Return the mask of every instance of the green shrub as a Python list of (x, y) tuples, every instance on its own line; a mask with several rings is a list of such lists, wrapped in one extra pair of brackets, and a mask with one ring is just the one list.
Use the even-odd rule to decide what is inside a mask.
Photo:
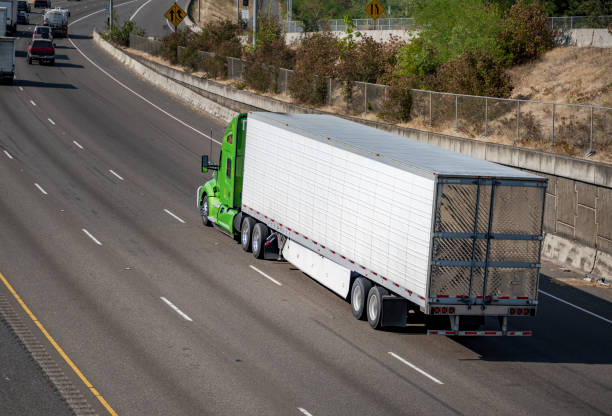
[(554, 47), (554, 34), (546, 14), (539, 4), (535, 2), (526, 0), (518, 0), (506, 13), (503, 21), (501, 25), (501, 30), (498, 37), (500, 44), (506, 55), (509, 64), (521, 64), (538, 58), (545, 52)]
[(137, 27), (133, 21), (129, 19), (125, 20), (122, 25), (118, 25), (118, 18), (115, 12), (113, 12), (112, 17), (113, 21), (113, 25), (111, 26), (107, 24), (107, 32), (104, 36), (106, 40), (118, 45), (128, 47), (129, 45), (129, 40), (130, 32), (140, 36), (144, 36), (146, 32), (142, 29)]
[(337, 40), (334, 36), (329, 33), (316, 33), (303, 41), (298, 47), (296, 51), (294, 72), (289, 85), (290, 94), (297, 102), (313, 105), (323, 105), (327, 100), (328, 78), (337, 76), (335, 67), (340, 51)]
[(440, 91), (463, 94), (498, 97), (508, 97), (512, 90), (511, 77), (507, 74), (503, 65), (488, 51), (467, 51), (450, 60), (441, 66), (438, 70), (430, 88)]
[(265, 16), (260, 19), (261, 30), (258, 33), (258, 40), (257, 45), (254, 49), (250, 48), (246, 55), (246, 64), (243, 70), (243, 74), (246, 86), (254, 89), (260, 92), (276, 92), (277, 88), (278, 68), (284, 68), (289, 69), (293, 68), (295, 60), (295, 52), (287, 46), (280, 26), (275, 18)]
[(410, 77), (397, 77), (392, 79), (386, 91), (381, 111), (376, 115), (387, 122), (406, 122), (410, 120), (413, 102), (412, 98), (411, 89), (414, 85), (414, 79)]
[(162, 45), (159, 51), (159, 55), (173, 64), (178, 64), (177, 47), (180, 46), (186, 47), (190, 39), (194, 36), (192, 32), (188, 29), (184, 29), (182, 30), (178, 30), (175, 32), (170, 33), (161, 39)]

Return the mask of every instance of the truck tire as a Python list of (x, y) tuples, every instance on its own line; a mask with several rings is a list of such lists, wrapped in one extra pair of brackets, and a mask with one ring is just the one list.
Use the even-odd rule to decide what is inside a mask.
[(251, 239), (254, 227), (256, 223), (255, 219), (251, 217), (247, 217), (243, 219), (241, 229), (241, 243), (243, 250), (247, 252), (251, 250)]
[(203, 196), (200, 207), (200, 213), (202, 218), (202, 222), (204, 226), (210, 226), (212, 222), (208, 219), (209, 213), (209, 205), (208, 196), (204, 193)]
[(264, 259), (265, 247), (265, 242), (269, 235), (269, 229), (266, 224), (261, 223), (257, 223), (253, 229), (252, 240), (252, 251), (255, 258), (260, 259)]
[(372, 285), (371, 281), (363, 277), (357, 277), (354, 281), (351, 290), (351, 307), (353, 315), (356, 319), (361, 320), (366, 320), (366, 300)]
[(367, 304), (367, 318), (369, 323), (372, 328), (377, 329), (381, 329), (382, 327), (381, 323), (382, 311), (382, 297), (388, 294), (387, 290), (379, 286), (375, 286), (370, 289), (368, 293)]

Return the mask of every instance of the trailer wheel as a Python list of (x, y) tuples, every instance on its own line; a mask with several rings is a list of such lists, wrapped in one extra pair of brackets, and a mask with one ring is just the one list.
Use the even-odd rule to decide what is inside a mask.
[(359, 277), (354, 280), (351, 290), (351, 307), (353, 315), (356, 319), (361, 320), (366, 320), (366, 300), (372, 285), (371, 281), (363, 277)]
[(205, 193), (203, 196), (202, 201), (200, 207), (200, 211), (202, 219), (202, 222), (204, 226), (210, 226), (212, 222), (208, 219), (209, 213), (209, 204), (208, 197)]
[(385, 289), (379, 286), (375, 286), (370, 289), (368, 293), (367, 306), (367, 318), (369, 323), (372, 328), (377, 329), (381, 329), (382, 304), (382, 297), (388, 293)]
[(247, 217), (243, 219), (241, 229), (241, 243), (243, 250), (247, 252), (251, 250), (251, 238), (254, 226), (255, 226), (256, 222), (252, 217)]
[(255, 258), (262, 259), (264, 258), (265, 248), (265, 242), (269, 235), (269, 229), (266, 224), (261, 223), (257, 223), (254, 228), (252, 236), (252, 251)]

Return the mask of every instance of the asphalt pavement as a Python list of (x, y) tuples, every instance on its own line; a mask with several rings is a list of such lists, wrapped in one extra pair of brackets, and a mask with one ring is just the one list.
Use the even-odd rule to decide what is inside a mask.
[[(612, 309), (608, 299), (542, 277), (538, 317), (515, 319), (514, 327), (534, 330), (533, 338), (465, 338), (427, 337), (419, 324), (395, 331), (375, 331), (351, 316), (350, 305), (285, 262), (255, 260), (230, 238), (212, 228), (203, 228), (195, 203), (195, 188), (209, 177), (199, 171), (201, 153), (216, 156), (219, 149), (204, 136), (221, 137), (225, 124), (184, 104), (131, 73), (93, 44), (92, 28), (104, 28), (106, 1), (86, 0), (71, 3), (70, 39), (57, 39), (56, 66), (27, 65), (24, 52), (31, 27), (20, 27), (16, 84), (0, 88), (0, 270), (49, 333), (114, 412), (127, 415), (227, 415), (460, 414), (612, 414)], [(115, 4), (121, 19), (131, 16), (146, 0)], [(113, 414), (91, 393), (88, 398), (101, 414)], [(1, 284), (0, 294), (11, 296)]]

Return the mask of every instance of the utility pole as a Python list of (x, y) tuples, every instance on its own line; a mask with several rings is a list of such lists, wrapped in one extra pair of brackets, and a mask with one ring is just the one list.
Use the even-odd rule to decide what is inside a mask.
[(290, 22), (292, 21), (292, 0), (287, 0), (287, 21)]
[(198, 0), (198, 25), (200, 21), (200, 14), (201, 4), (201, 0)]
[(112, 16), (113, 10), (113, 0), (109, 0), (109, 29), (112, 29), (113, 25), (113, 14)]
[(257, 0), (254, 0), (253, 7), (253, 47), (257, 46), (256, 45), (257, 24)]
[(241, 20), (240, 11), (240, 0), (236, 0), (236, 5), (237, 19), (237, 23), (240, 27)]

